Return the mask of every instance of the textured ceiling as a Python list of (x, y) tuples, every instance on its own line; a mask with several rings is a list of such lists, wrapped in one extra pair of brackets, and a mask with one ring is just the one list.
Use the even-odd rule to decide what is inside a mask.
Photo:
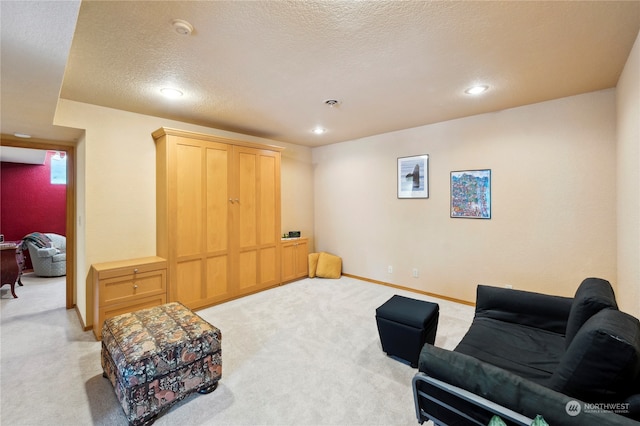
[[(316, 146), (608, 88), (614, 87), (640, 28), (640, 2), (546, 2), (296, 1), (292, 2), (206, 1), (195, 2), (83, 1), (80, 7), (64, 75), (57, 87), (62, 98), (209, 126), (303, 145)], [(191, 36), (177, 35), (170, 23), (175, 18), (187, 20), (195, 29)], [(170, 86), (184, 91), (184, 97), (170, 102), (160, 96), (159, 88)], [(480, 96), (464, 95), (464, 89), (477, 82), (491, 86), (488, 92)], [(4, 98), (5, 62), (5, 6), (2, 10), (3, 28), (2, 77)], [(327, 128), (327, 133), (315, 136), (310, 130), (316, 126)], [(323, 101), (333, 98), (342, 102), (331, 109)]]
[(0, 131), (4, 134), (25, 133), (37, 138), (72, 141), (81, 134), (79, 130), (57, 127), (52, 124), (57, 102), (80, 5), (80, 1), (14, 1), (0, 0)]

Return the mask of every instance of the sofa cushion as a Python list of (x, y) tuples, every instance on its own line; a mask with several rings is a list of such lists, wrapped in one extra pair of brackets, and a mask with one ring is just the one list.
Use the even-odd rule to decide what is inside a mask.
[(617, 309), (617, 305), (612, 287), (608, 281), (598, 278), (586, 278), (581, 284), (577, 290), (570, 311), (566, 329), (566, 347), (569, 347), (574, 337), (578, 331), (586, 321), (601, 310), (607, 308)]
[(556, 296), (521, 290), (516, 290), (491, 286), (477, 285), (476, 309), (475, 316), (490, 318), (519, 325), (542, 329), (564, 336), (566, 329), (569, 314), (574, 298)]
[(573, 339), (550, 381), (550, 387), (555, 390), (588, 402), (603, 402), (625, 398), (636, 390), (640, 368), (640, 322), (636, 318), (615, 309), (603, 309), (585, 322)]
[(472, 325), (454, 351), (466, 354), (540, 384), (545, 385), (550, 378), (560, 362), (564, 353), (564, 335), (544, 330), (489, 318), (476, 317), (473, 321)]
[(325, 252), (321, 252), (319, 257), (317, 266), (316, 271), (316, 276), (322, 278), (331, 278), (335, 279), (340, 278), (341, 274), (341, 269), (342, 261), (340, 257)]

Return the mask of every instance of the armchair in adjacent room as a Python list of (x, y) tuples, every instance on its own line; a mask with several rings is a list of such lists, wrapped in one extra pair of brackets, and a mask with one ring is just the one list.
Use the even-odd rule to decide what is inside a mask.
[(32, 233), (27, 235), (23, 239), (23, 243), (28, 249), (35, 275), (45, 277), (54, 277), (66, 275), (66, 237), (64, 236), (52, 233)]

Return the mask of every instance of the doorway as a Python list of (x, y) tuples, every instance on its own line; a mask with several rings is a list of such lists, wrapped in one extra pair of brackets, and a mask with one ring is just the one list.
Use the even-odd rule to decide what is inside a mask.
[(67, 240), (66, 273), (66, 288), (65, 305), (67, 309), (71, 309), (75, 307), (74, 294), (75, 296), (75, 260), (76, 256), (75, 251), (75, 231), (76, 203), (75, 182), (76, 178), (75, 171), (75, 145), (70, 142), (51, 141), (40, 139), (20, 139), (6, 135), (2, 135), (0, 145), (8, 147), (37, 149), (51, 151), (62, 151), (66, 152), (66, 173), (67, 177), (66, 190), (66, 236)]

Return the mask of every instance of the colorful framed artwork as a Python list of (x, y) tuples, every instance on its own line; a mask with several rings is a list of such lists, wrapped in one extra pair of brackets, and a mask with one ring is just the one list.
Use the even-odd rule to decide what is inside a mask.
[(478, 170), (451, 171), (451, 218), (458, 218), (491, 219), (491, 169)]
[(397, 159), (397, 196), (399, 199), (418, 198), (429, 198), (429, 192), (428, 163), (429, 157), (427, 154), (408, 157), (401, 157)]

